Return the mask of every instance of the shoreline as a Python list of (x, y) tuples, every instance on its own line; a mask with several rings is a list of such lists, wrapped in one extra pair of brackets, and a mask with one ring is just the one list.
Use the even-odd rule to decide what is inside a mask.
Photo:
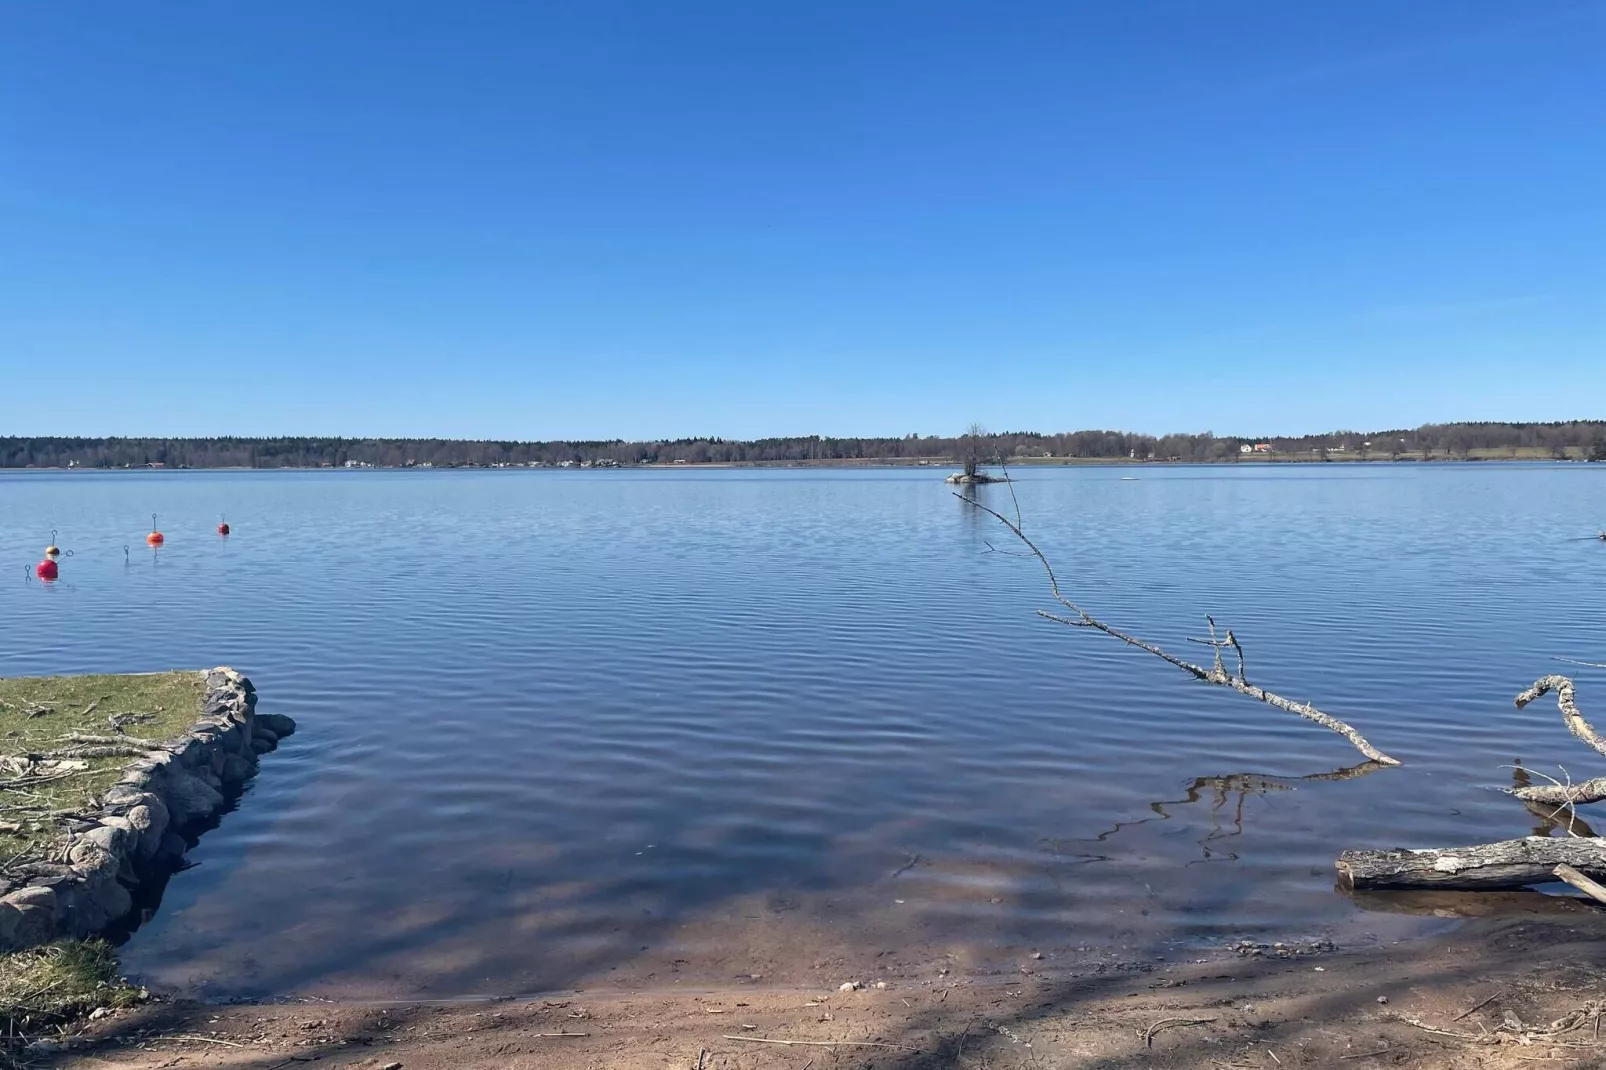
[(109, 1010), (65, 1042), (38, 1045), (28, 1054), (65, 1070), (153, 1070), (182, 1064), (254, 1069), (316, 1065), (415, 1070), (604, 1066), (626, 1070), (673, 1067), (715, 1070), (792, 1070), (850, 1066), (866, 1070), (1029, 1068), (1345, 1067), (1373, 1065), (1506, 1070), (1540, 1061), (1559, 1067), (1596, 1067), (1606, 1050), (1594, 1034), (1599, 965), (1606, 956), (1606, 915), (1582, 904), (1574, 912), (1523, 911), (1465, 922), (1449, 933), (1362, 951), (1303, 950), (1297, 953), (1234, 945), (1184, 963), (1125, 962), (1060, 974), (1047, 962), (1025, 961), (1018, 972), (898, 971), (848, 978), (825, 969), (818, 986), (767, 987), (755, 983), (681, 989), (673, 984), (624, 990), (602, 983), (528, 998), (456, 1002), (347, 1003), (312, 1000), (223, 1003), (157, 999), (130, 1009)]
[[(510, 465), (369, 465), (349, 467), (321, 466), (224, 466), (153, 468), (36, 466), (0, 467), (0, 474), (25, 473), (147, 474), (152, 475), (206, 472), (293, 472), (300, 473), (549, 471), (553, 472), (694, 471), (738, 469), (852, 469), (952, 471), (964, 467), (957, 461), (883, 459), (830, 459), (802, 461), (661, 462), (609, 466)], [(1606, 464), (1579, 457), (1469, 457), (1441, 456), (1364, 457), (1353, 455), (1326, 458), (1297, 455), (1268, 455), (1251, 459), (1171, 460), (1124, 458), (1018, 458), (1006, 466), (1014, 470), (1099, 467), (1123, 468), (1320, 466), (1329, 464), (1347, 466), (1456, 466), (1485, 464), (1543, 466)]]
[[(222, 667), (202, 672), (117, 676), (10, 678), (7, 691), (54, 693), (51, 707), (19, 696), (7, 707), (13, 724), (27, 725), (23, 753), (6, 760), (14, 775), (6, 787), (73, 784), (60, 799), (25, 792), (39, 802), (10, 801), (8, 830), (22, 847), (0, 870), (0, 951), (21, 952), (62, 939), (83, 939), (121, 930), (139, 917), (139, 905), (179, 867), (186, 852), (257, 773), (259, 756), (276, 748), (279, 738), (295, 730), (289, 717), (257, 714), (255, 688), (236, 671)], [(168, 680), (194, 694), (194, 710), (112, 713), (103, 727), (98, 707), (126, 701), (109, 699), (120, 687), (134, 681), (157, 684)], [(178, 732), (146, 740), (138, 726), (164, 714), (184, 725)], [(80, 712), (73, 708), (91, 692), (99, 696)], [(14, 726), (7, 738), (23, 734)]]

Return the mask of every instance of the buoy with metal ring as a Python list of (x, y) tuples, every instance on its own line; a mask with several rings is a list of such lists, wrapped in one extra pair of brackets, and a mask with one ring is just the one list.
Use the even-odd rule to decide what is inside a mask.
[(57, 535), (57, 530), (52, 528), (50, 544), (45, 551), (45, 557), (53, 559), (61, 555), (61, 549), (56, 545)]
[(164, 536), (158, 529), (156, 531), (157, 515), (152, 513), (152, 522), (153, 528), (146, 538), (147, 543), (152, 546), (159, 546), (163, 544), (165, 540)]
[(217, 533), (221, 536), (228, 536), (231, 532), (230, 526), (226, 520), (226, 516), (220, 515), (220, 522), (217, 528)]
[(57, 563), (53, 560), (46, 558), (38, 563), (35, 567), (35, 573), (41, 580), (52, 581), (58, 579), (59, 571)]

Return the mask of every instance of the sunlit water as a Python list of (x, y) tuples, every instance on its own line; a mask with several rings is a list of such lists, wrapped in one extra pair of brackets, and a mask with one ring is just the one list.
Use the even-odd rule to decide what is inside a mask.
[[(1333, 891), (1332, 859), (1343, 847), (1459, 843), (1530, 832), (1537, 820), (1494, 788), (1514, 760), (1594, 776), (1602, 761), (1568, 737), (1550, 699), (1518, 712), (1510, 697), (1565, 656), (1606, 661), (1606, 546), (1582, 539), (1606, 524), (1606, 466), (1385, 465), (1027, 470), (1016, 485), (1025, 522), (1076, 597), (1104, 618), (1201, 660), (1207, 611), (1245, 642), (1250, 679), (1348, 719), (1407, 766), (1351, 780), (1297, 780), (1359, 762), (1346, 741), (1297, 718), (1202, 683), (1116, 641), (1035, 617), (1050, 602), (1041, 572), (996, 523), (956, 500), (934, 471), (0, 473), (0, 672), (9, 675), (235, 665), (257, 682), (264, 709), (294, 715), (302, 730), (270, 757), (237, 811), (206, 836), (125, 951), (127, 967), (159, 986), (215, 995), (458, 996), (592, 985), (796, 981), (881, 964), (1006, 968), (1026, 954), (1157, 956), (1238, 937), (1394, 938), (1420, 921), (1364, 911)], [(23, 579), (55, 528), (70, 556), (54, 586)], [(142, 545), (152, 511), (168, 537), (159, 555)], [(983, 501), (1012, 511), (1008, 488), (984, 487)], [(212, 534), (222, 512), (235, 534)]]

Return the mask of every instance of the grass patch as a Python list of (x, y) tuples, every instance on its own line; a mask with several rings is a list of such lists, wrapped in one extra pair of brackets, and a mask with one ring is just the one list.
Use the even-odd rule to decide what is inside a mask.
[[(117, 781), (132, 758), (122, 754), (96, 755), (94, 745), (72, 742), (71, 734), (111, 737), (125, 734), (131, 740), (168, 741), (181, 735), (198, 718), (204, 691), (204, 676), (198, 672), (171, 672), (157, 674), (84, 676), (0, 679), (0, 869), (12, 860), (40, 855), (58, 833), (54, 811), (79, 810)], [(29, 761), (28, 755), (60, 755), (59, 765)]]
[[(51, 1034), (98, 1007), (120, 1008), (138, 1002), (142, 994), (120, 978), (113, 948), (102, 940), (73, 941), (17, 952), (0, 953), (0, 1043), (14, 1049), (17, 1043)], [(7, 1051), (0, 1047), (0, 1066), (7, 1065)]]

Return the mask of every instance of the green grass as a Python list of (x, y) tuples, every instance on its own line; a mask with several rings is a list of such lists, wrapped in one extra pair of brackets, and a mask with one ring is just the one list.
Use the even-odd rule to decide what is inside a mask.
[(18, 952), (0, 953), (0, 1050), (0, 1067), (10, 1066), (22, 1042), (55, 1032), (98, 1007), (116, 1008), (130, 1005), (141, 999), (141, 993), (120, 979), (113, 949), (102, 940), (72, 941)]
[(118, 780), (131, 756), (69, 757), (69, 761), (87, 762), (87, 769), (29, 766), (27, 756), (54, 752), (70, 755), (76, 745), (68, 738), (71, 733), (111, 737), (118, 735), (109, 718), (126, 719), (122, 730), (132, 740), (166, 741), (178, 737), (198, 718), (204, 691), (204, 679), (198, 671), (153, 674), (0, 679), (0, 868), (15, 857), (34, 857), (60, 835), (52, 811), (80, 809)]

